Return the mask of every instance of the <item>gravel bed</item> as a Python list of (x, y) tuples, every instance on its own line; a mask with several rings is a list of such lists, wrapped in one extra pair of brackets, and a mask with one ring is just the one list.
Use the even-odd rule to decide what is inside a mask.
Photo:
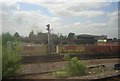
[[(89, 80), (94, 79), (98, 79), (108, 77), (114, 76), (119, 74), (120, 76), (120, 72), (117, 70), (113, 70), (109, 71), (105, 71), (101, 73), (89, 75), (79, 76), (74, 76), (66, 78), (64, 79), (86, 79), (84, 80), (88, 79)], [(18, 79), (59, 79), (61, 78), (57, 78), (53, 75), (51, 74), (53, 73), (46, 73), (44, 74), (29, 75), (16, 77)]]
[[(55, 79), (57, 78), (50, 73), (44, 73), (46, 72), (50, 72), (59, 70), (64, 68), (64, 66), (68, 63), (65, 61), (60, 61), (62, 62), (58, 62), (42, 63), (36, 63), (26, 64), (22, 64), (21, 67), (17, 72), (18, 75), (23, 75), (25, 76), (20, 76), (17, 78), (32, 79), (43, 79), (41, 78), (46, 79)], [(99, 73), (91, 73), (96, 71), (93, 70), (95, 69), (90, 69), (89, 71), (89, 75), (81, 76), (82, 77), (78, 76), (80, 77), (74, 77), (75, 79), (83, 79), (85, 78), (92, 79), (90, 78), (95, 79), (100, 77), (98, 76), (102, 76), (103, 77), (108, 75), (109, 76), (108, 74), (116, 74), (119, 72), (115, 70), (113, 70), (113, 65), (119, 62), (119, 59), (96, 59), (94, 60), (82, 60), (87, 66), (101, 64), (105, 64), (106, 68), (105, 66), (105, 70), (104, 67), (99, 75)], [(70, 79), (73, 78), (73, 77), (68, 78)], [(32, 75), (27, 75), (27, 74), (31, 74)], [(45, 74), (40, 74), (43, 73)]]

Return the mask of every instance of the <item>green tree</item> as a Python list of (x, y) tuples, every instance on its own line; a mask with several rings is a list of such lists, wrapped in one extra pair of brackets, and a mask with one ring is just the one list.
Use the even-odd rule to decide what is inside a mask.
[(19, 37), (21, 36), (17, 33), (19, 32), (15, 32), (14, 37)]
[(34, 31), (33, 30), (29, 33), (29, 37), (33, 37), (34, 35)]
[(44, 33), (41, 32), (38, 32), (37, 35), (40, 36)]
[[(19, 45), (18, 47), (19, 44), (18, 43), (19, 41), (13, 36), (9, 33), (3, 33), (2, 36), (2, 76), (3, 78), (7, 78), (11, 76), (13, 76), (17, 73), (16, 72), (20, 65), (20, 62), (21, 58), (18, 53), (19, 49), (18, 50)], [(12, 44), (11, 49), (8, 48), (7, 43), (9, 40)]]
[[(2, 35), (0, 35), (0, 46), (2, 46)], [(1, 49), (2, 49), (2, 48), (1, 47)]]
[(0, 79), (2, 76), (2, 35), (0, 35)]
[(8, 33), (2, 33), (2, 46), (8, 47), (7, 46), (7, 42), (10, 41), (15, 41), (15, 37), (13, 37), (10, 33), (6, 32)]
[(68, 35), (68, 38), (74, 38), (75, 33), (71, 33), (71, 31)]

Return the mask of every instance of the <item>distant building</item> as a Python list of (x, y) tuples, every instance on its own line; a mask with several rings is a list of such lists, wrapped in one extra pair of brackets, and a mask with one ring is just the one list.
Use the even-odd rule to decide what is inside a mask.
[(95, 36), (94, 34), (94, 39), (97, 40), (102, 40), (107, 39), (107, 35)]
[(107, 36), (105, 35), (98, 36), (94, 35), (84, 34), (80, 35), (76, 35), (74, 38), (76, 43), (79, 44), (94, 44), (94, 43), (98, 41), (96, 40), (106, 40), (107, 38)]

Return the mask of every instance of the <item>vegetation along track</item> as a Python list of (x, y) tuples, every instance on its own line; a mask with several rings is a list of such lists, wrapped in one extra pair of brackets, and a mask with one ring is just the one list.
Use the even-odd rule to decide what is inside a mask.
[[(52, 62), (63, 61), (64, 59), (63, 60), (64, 55), (62, 53), (61, 55), (55, 54), (49, 54), (47, 55), (41, 55), (27, 56), (21, 56), (23, 57), (22, 62), (23, 63), (31, 63), (34, 62), (32, 63), (37, 62)], [(77, 57), (82, 60), (98, 59), (103, 59), (116, 58), (120, 58), (120, 55), (117, 53), (100, 53), (98, 54), (70, 54), (70, 57)]]

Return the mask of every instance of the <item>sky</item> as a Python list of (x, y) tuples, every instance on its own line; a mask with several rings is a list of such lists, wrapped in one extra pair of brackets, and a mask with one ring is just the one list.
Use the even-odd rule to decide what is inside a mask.
[(2, 20), (1, 18), (0, 23), (2, 23), (2, 32), (9, 32), (13, 35), (16, 31), (17, 32), (22, 36), (28, 36), (29, 34), (32, 30), (36, 33), (41, 32), (47, 32), (46, 27), (47, 24), (50, 24), (52, 31), (52, 33), (67, 35), (68, 35), (69, 32), (72, 32), (76, 34), (77, 35), (83, 34), (100, 35), (107, 35), (109, 39), (110, 38), (118, 38), (118, 2), (77, 2), (67, 2), (69, 1), (64, 2), (60, 2), (56, 0), (54, 2), (49, 0), (49, 2), (42, 1), (40, 2), (0, 2), (0, 13)]

